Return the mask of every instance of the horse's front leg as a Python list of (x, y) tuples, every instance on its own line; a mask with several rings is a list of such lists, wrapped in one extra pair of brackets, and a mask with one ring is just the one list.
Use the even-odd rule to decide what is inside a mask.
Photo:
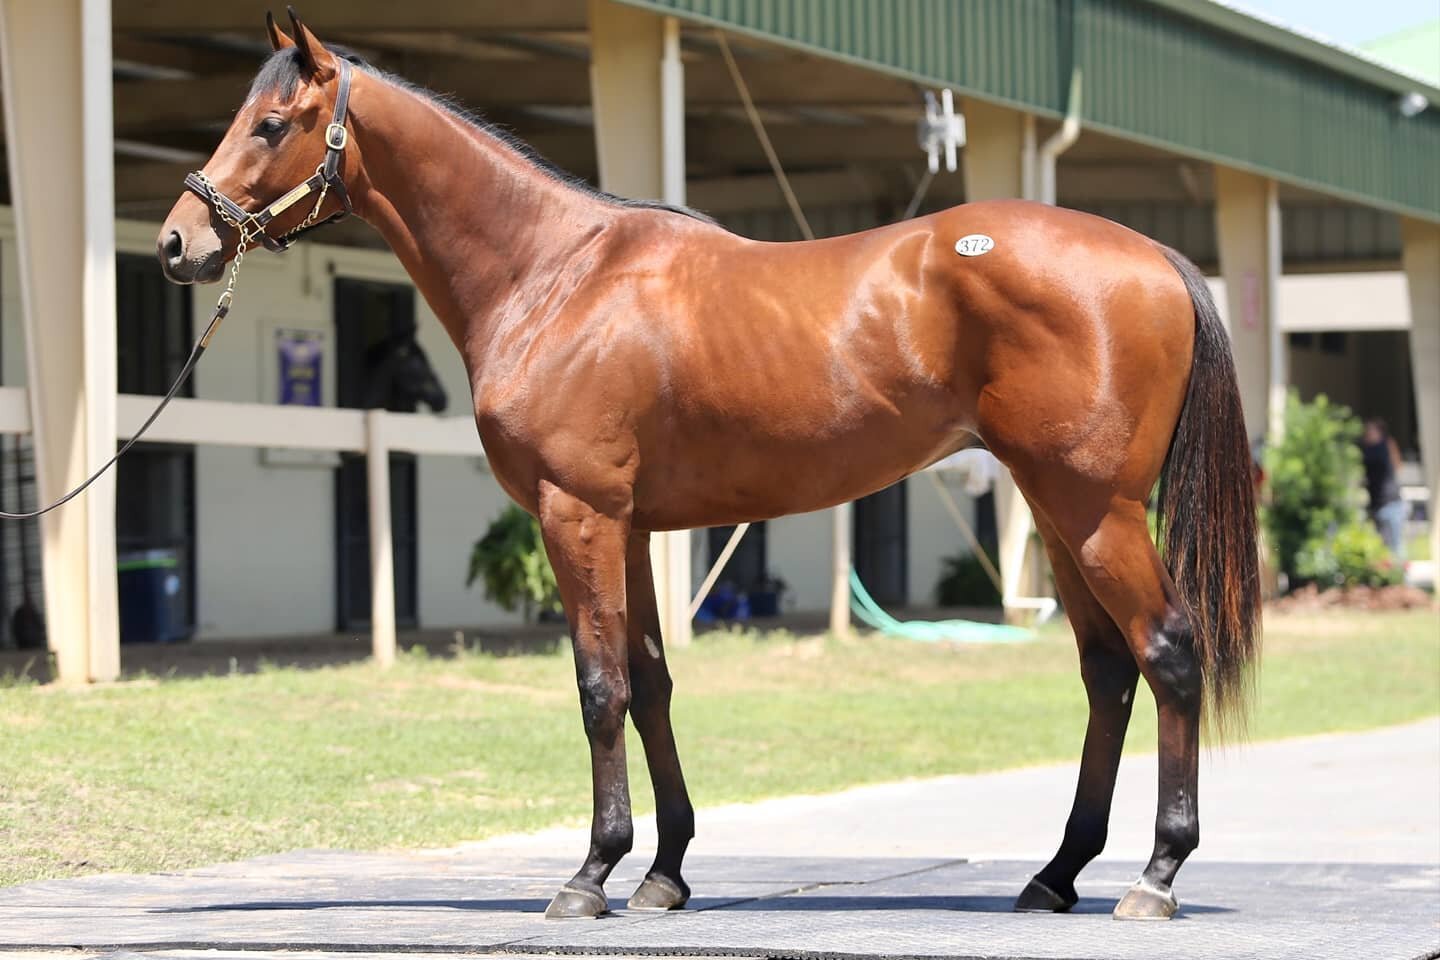
[(654, 862), (644, 881), (627, 903), (631, 909), (666, 910), (681, 908), (688, 901), (691, 891), (681, 876), (682, 862), (689, 842), (694, 835), (694, 813), (681, 770), (670, 715), (672, 682), (666, 664), (654, 588), (649, 551), (650, 534), (641, 531), (630, 534), (627, 562), (627, 608), (630, 674), (633, 693), (630, 715), (643, 743), (655, 794), (658, 847)]
[(629, 516), (609, 516), (551, 485), (543, 483), (538, 504), (542, 533), (569, 621), (583, 722), (592, 755), (593, 813), (589, 853), (579, 871), (557, 894), (545, 913), (548, 918), (593, 918), (608, 910), (603, 885), (616, 864), (632, 848), (633, 830), (627, 777), (624, 722), (630, 699), (626, 620), (626, 546), (629, 533)]

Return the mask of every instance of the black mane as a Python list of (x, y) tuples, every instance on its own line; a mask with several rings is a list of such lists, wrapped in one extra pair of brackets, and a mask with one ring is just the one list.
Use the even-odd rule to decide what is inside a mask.
[[(663, 210), (715, 225), (715, 219), (688, 207), (656, 200), (635, 199), (619, 197), (592, 186), (589, 182), (562, 169), (510, 131), (488, 121), (456, 102), (453, 98), (430, 91), (369, 63), (352, 50), (338, 45), (327, 45), (327, 49), (360, 69), (428, 101), (522, 157), (555, 182), (610, 204), (626, 208)], [(277, 51), (266, 59), (253, 81), (248, 97), (252, 99), (259, 94), (277, 92), (283, 102), (295, 97), (302, 75), (298, 48), (291, 47)]]

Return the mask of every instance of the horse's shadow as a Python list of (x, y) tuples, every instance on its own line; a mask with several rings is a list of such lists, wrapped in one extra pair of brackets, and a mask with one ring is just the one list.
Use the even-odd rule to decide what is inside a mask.
[[(898, 895), (812, 894), (798, 895), (779, 894), (756, 897), (695, 897), (677, 916), (715, 911), (740, 912), (815, 912), (918, 911), (1005, 914), (1013, 913), (1014, 897), (996, 895)], [(468, 899), (279, 900), (213, 904), (158, 909), (151, 912), (172, 914), (386, 908), (390, 909), (442, 909), (511, 914), (544, 914), (549, 899), (501, 897)], [(1083, 915), (1110, 915), (1118, 901), (1112, 898), (1082, 897), (1069, 913)], [(1221, 914), (1234, 912), (1231, 908), (1201, 904), (1185, 904), (1175, 918), (1182, 919), (1188, 914)], [(620, 910), (609, 916), (657, 916)]]

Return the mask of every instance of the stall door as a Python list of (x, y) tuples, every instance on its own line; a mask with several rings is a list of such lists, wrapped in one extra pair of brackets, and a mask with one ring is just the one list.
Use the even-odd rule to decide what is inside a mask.
[[(767, 576), (767, 525), (763, 520), (752, 524), (743, 537), (718, 580), (716, 584), (728, 584), (738, 592), (748, 592), (762, 585)], [(717, 561), (734, 530), (735, 526), (709, 527), (707, 533), (707, 552), (710, 566)]]
[[(179, 576), (171, 581), (177, 589), (168, 602), (168, 608), (182, 623), (173, 624), (172, 640), (190, 636), (196, 623), (195, 586), (196, 553), (195, 456), (193, 445), (140, 442), (117, 465), (116, 521), (118, 554), (123, 558), (146, 551), (172, 551)], [(119, 393), (161, 395), (168, 389), (189, 355), (192, 334), (189, 289), (166, 282), (153, 255), (117, 255), (117, 384)], [(178, 397), (194, 396), (194, 375), (181, 388)]]
[(853, 517), (853, 560), (856, 571), (869, 593), (878, 603), (888, 606), (900, 606), (908, 603), (908, 543), (906, 481), (901, 482), (855, 502)]
[[(395, 412), (413, 412), (413, 404), (407, 407), (377, 379), (367, 359), (376, 345), (416, 324), (414, 290), (408, 286), (337, 277), (334, 288), (338, 406), (363, 410), (373, 404)], [(369, 627), (371, 596), (366, 460), (363, 455), (343, 453), (336, 474), (337, 628), (344, 630)], [(418, 531), (417, 492), (417, 465), (414, 455), (391, 452), (389, 461), (396, 618), (398, 626), (416, 626), (418, 609), (417, 582)]]
[[(16, 647), (37, 649), (46, 646), (43, 615), (44, 598), (41, 569), (39, 519), (32, 520), (0, 522), (0, 649)], [(27, 512), (37, 508), (33, 448), (29, 435), (0, 436), (0, 510), (15, 513)], [(0, 358), (6, 344), (0, 343)]]

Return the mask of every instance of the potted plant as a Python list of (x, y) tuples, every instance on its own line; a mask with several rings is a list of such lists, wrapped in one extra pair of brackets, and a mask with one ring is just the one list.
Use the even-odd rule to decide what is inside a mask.
[(522, 610), (525, 622), (563, 618), (563, 610), (554, 574), (544, 550), (538, 521), (517, 506), (511, 505), (501, 512), (472, 550), (467, 578), (467, 588), (480, 579), (485, 596), (507, 611)]
[[(1001, 591), (997, 589), (979, 558), (969, 551), (943, 557), (941, 574), (934, 591), (935, 604), (943, 608), (968, 607), (997, 607), (1002, 605)], [(996, 561), (995, 557), (988, 554), (993, 567)]]

